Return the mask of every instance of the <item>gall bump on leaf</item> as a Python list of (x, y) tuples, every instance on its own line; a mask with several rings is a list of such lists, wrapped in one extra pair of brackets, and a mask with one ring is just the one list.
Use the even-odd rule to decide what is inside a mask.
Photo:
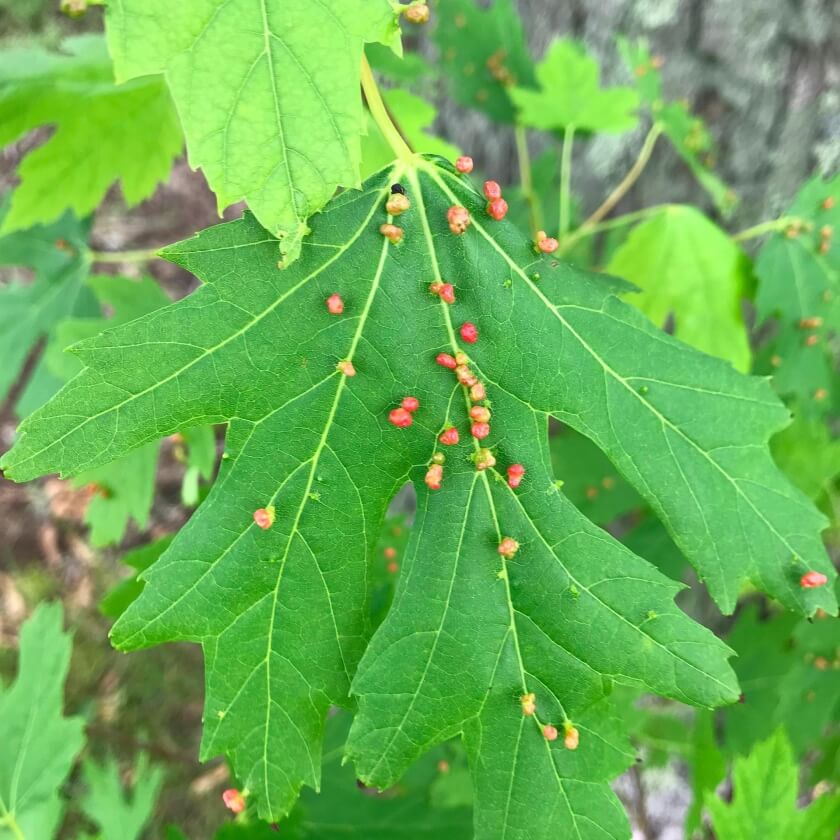
[(800, 582), (801, 587), (805, 589), (818, 588), (827, 584), (828, 580), (827, 576), (819, 572), (812, 570), (802, 575)]
[(240, 814), (245, 810), (246, 806), (245, 798), (241, 792), (235, 788), (227, 789), (221, 794), (224, 804), (229, 810), (235, 814)]
[(459, 440), (459, 434), (456, 428), (452, 427), (449, 427), (440, 434), (439, 439), (442, 444), (449, 446), (458, 444)]
[(276, 511), (274, 506), (269, 506), (264, 508), (260, 508), (254, 511), (253, 516), (253, 520), (258, 527), (264, 530), (269, 529), (274, 523), (276, 516)]
[(465, 322), (460, 329), (461, 338), (466, 342), (471, 344), (477, 342), (479, 335), (476, 325), (470, 322)]
[(411, 413), (403, 407), (398, 407), (390, 411), (388, 417), (390, 423), (399, 428), (406, 428), (412, 425), (413, 421)]
[(460, 156), (455, 163), (455, 168), (460, 172), (467, 175), (473, 171), (474, 163), (472, 158), (468, 156)]
[(327, 298), (326, 303), (327, 308), (330, 314), (338, 315), (343, 313), (344, 309), (344, 303), (341, 297), (336, 293)]

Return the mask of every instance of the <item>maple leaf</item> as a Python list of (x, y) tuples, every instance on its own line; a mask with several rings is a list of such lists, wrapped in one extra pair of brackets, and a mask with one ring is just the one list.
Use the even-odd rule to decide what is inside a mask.
[[(725, 645), (674, 607), (679, 587), (581, 515), (554, 485), (546, 437), (549, 414), (591, 437), (664, 522), (723, 608), (730, 610), (747, 578), (799, 612), (836, 609), (830, 587), (802, 591), (797, 579), (807, 567), (835, 576), (818, 536), (824, 520), (774, 467), (765, 443), (789, 418), (765, 380), (748, 378), (664, 334), (613, 294), (626, 285), (610, 277), (584, 273), (541, 255), (510, 223), (489, 221), (484, 200), (448, 163), (411, 157), (372, 177), (360, 192), (346, 191), (315, 217), (300, 260), (283, 272), (276, 269), (276, 241), (251, 216), (210, 229), (162, 252), (205, 282), (192, 296), (73, 347), (86, 369), (26, 422), (3, 464), (9, 477), (20, 481), (45, 472), (79, 473), (189, 425), (229, 422), (225, 459), (209, 497), (158, 561), (142, 575), (146, 587), (115, 624), (112, 639), (126, 651), (178, 638), (203, 644), (208, 672), (203, 757), (225, 752), (264, 817), (286, 814), (302, 785), (319, 785), (324, 718), (331, 704), (359, 705), (348, 748), (364, 781), (390, 785), (417, 756), (442, 739), (463, 733), (474, 774), (477, 836), (539, 836), (576, 827), (583, 837), (626, 834), (626, 819), (607, 782), (634, 758), (606, 697), (614, 680), (705, 707), (731, 702), (738, 696)], [(392, 496), (409, 478), (418, 490), (418, 509), (393, 606), (370, 642), (370, 555)], [(465, 346), (493, 405), (491, 438), (500, 470), (477, 472), (467, 430), (465, 393), (434, 357), (461, 349), (454, 328), (467, 320), (479, 326), (478, 342)], [(462, 429), (462, 443), (447, 449), (442, 490), (428, 491), (423, 478), (447, 421)], [(398, 246), (379, 232), (394, 182), (402, 183), (412, 207), (397, 219), (406, 235)], [(578, 727), (581, 748), (570, 751), (543, 738), (540, 723)], [(388, 424), (388, 413), (408, 394), (421, 403), (408, 429)], [(463, 237), (450, 234), (446, 215), (453, 204), (468, 208), (473, 222)], [(452, 308), (430, 293), (430, 281), (446, 278), (456, 286)], [(514, 491), (499, 473), (514, 462), (528, 469), (522, 487)], [(522, 715), (520, 694), (537, 693), (537, 716)], [(254, 512), (272, 506), (277, 518), (265, 529), (255, 525)], [(503, 535), (517, 539), (520, 549), (505, 559), (497, 551)], [(344, 313), (332, 315), (325, 302), (338, 293)]]
[(17, 681), (5, 689), (0, 684), (0, 740), (4, 746), (0, 753), (0, 835), (18, 837), (51, 837), (60, 820), (61, 806), (57, 792), (70, 772), (76, 755), (84, 746), (83, 719), (63, 717), (63, 690), (71, 655), (71, 637), (62, 631), (62, 607), (58, 603), (40, 605), (22, 628)]
[(534, 83), (533, 63), (526, 45), (522, 24), (513, 0), (494, 0), (488, 4), (478, 5), (476, 0), (439, 0), (436, 6), (434, 37), (439, 48), (442, 74), (447, 80), (452, 97), (462, 105), (482, 111), (496, 121), (512, 124), (515, 120), (516, 112), (509, 95), (512, 85), (528, 86)]
[(221, 209), (244, 198), (262, 225), (279, 237), (286, 264), (296, 259), (309, 216), (321, 209), (340, 185), (355, 186), (359, 184), (360, 143), (364, 122), (359, 85), (363, 45), (371, 40), (399, 44), (395, 12), (388, 0), (321, 0), (300, 4), (274, 4), (261, 0), (184, 0), (174, 5), (168, 0), (119, 0), (108, 5), (106, 22), (108, 41), (119, 81), (163, 72), (181, 117), (191, 165), (202, 169)]
[(834, 840), (840, 817), (840, 794), (828, 793), (821, 796), (804, 809), (797, 809), (798, 772), (785, 731), (780, 728), (767, 740), (756, 745), (748, 757), (736, 759), (733, 776), (733, 799), (731, 803), (725, 803), (713, 794), (707, 794), (706, 805), (711, 814), (716, 837), (722, 840), (740, 840), (745, 837), (762, 837), (768, 840), (786, 840), (792, 837), (802, 837), (811, 840)]
[(126, 203), (133, 206), (151, 195), (160, 181), (165, 181), (183, 144), (179, 121), (165, 85), (159, 78), (145, 78), (117, 87), (103, 37), (90, 35), (64, 40), (61, 53), (51, 53), (39, 48), (19, 48), (5, 51), (0, 61), (0, 146), (7, 145), (38, 126), (53, 125), (57, 128), (51, 138), (26, 155), (18, 169), (20, 184), (12, 193), (11, 205), (0, 230), (7, 232), (54, 221), (70, 208), (81, 219), (94, 211), (111, 185), (119, 179)]
[(636, 227), (611, 257), (607, 270), (636, 284), (642, 291), (638, 294), (628, 295), (628, 299), (656, 323), (664, 326), (670, 316), (675, 318), (674, 335), (703, 351), (729, 360), (740, 371), (749, 371), (751, 358), (748, 337), (741, 311), (743, 289), (747, 279), (747, 258), (727, 234), (692, 207), (672, 205)]
[(639, 104), (639, 95), (634, 89), (622, 87), (602, 89), (599, 85), (599, 70), (597, 62), (587, 54), (581, 45), (569, 39), (557, 39), (549, 47), (545, 56), (535, 70), (540, 90), (517, 87), (511, 88), (510, 95), (518, 110), (518, 121), (525, 125), (546, 130), (573, 128), (578, 131), (601, 132), (623, 132), (634, 128), (638, 121), (635, 112)]

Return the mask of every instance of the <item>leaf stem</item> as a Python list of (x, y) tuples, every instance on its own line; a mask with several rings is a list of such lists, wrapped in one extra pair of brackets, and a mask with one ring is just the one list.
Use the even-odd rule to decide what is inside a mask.
[(733, 235), (733, 241), (744, 241), (761, 236), (765, 234), (780, 231), (792, 225), (801, 225), (804, 221), (797, 217), (789, 216), (763, 222), (743, 230)]
[(413, 157), (413, 153), (394, 123), (383, 100), (369, 64), (364, 54), (361, 63), (361, 84), (370, 114), (398, 159), (408, 161)]
[(581, 238), (594, 232), (595, 226), (611, 211), (633, 186), (641, 175), (650, 159), (657, 140), (663, 130), (662, 124), (654, 123), (646, 136), (641, 149), (636, 160), (622, 180), (604, 201), (571, 236), (567, 241), (561, 243), (564, 252)]
[(515, 136), (521, 191), (529, 206), (531, 233), (535, 236), (538, 230), (542, 229), (543, 225), (541, 204), (538, 194), (534, 191), (530, 155), (528, 147), (526, 130), (523, 125), (515, 124)]
[(570, 203), (570, 189), (573, 143), (576, 127), (571, 123), (565, 127), (562, 146), (560, 181), (559, 226), (559, 237), (562, 241), (568, 232), (570, 221), (569, 207)]
[(7, 811), (4, 806), (2, 818), (0, 816), (0, 827), (7, 827), (16, 840), (25, 840), (24, 835), (14, 816), (14, 813)]
[(105, 263), (140, 262), (144, 262), (160, 258), (158, 254), (158, 249), (140, 249), (136, 250), (105, 252), (92, 250), (88, 252), (91, 261)]

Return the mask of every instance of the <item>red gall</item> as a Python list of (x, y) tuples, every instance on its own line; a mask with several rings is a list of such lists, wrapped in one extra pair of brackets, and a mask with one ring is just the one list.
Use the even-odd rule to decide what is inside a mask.
[(552, 742), (556, 740), (558, 736), (558, 730), (554, 726), (550, 724), (543, 725), (542, 733), (544, 737), (547, 741)]
[(448, 446), (455, 445), (459, 442), (459, 434), (456, 428), (452, 427), (449, 427), (440, 434), (439, 439), (441, 443)]
[(469, 226), (471, 221), (468, 210), (462, 206), (456, 205), (450, 207), (447, 213), (447, 219), (451, 232), (457, 235), (463, 234)]
[(472, 172), (474, 165), (473, 159), (468, 156), (460, 156), (455, 163), (455, 168), (460, 172), (464, 174), (468, 174)]
[(390, 546), (385, 548), (383, 553), (386, 559), (393, 559), (397, 557), (397, 552), (395, 548)]
[(577, 728), (568, 721), (564, 722), (564, 746), (570, 750), (576, 750), (579, 744), (579, 732)]
[(274, 506), (269, 506), (264, 508), (260, 508), (254, 511), (253, 516), (253, 520), (258, 527), (264, 530), (269, 529), (274, 523), (276, 516), (276, 511)]
[(519, 543), (511, 537), (504, 537), (499, 544), (498, 549), (498, 553), (506, 559), (511, 559), (515, 556), (519, 549)]
[(388, 223), (380, 225), (380, 233), (388, 239), (393, 244), (397, 244), (402, 241), (404, 233), (403, 229), (395, 225)]
[(513, 464), (508, 467), (507, 471), (508, 483), (511, 488), (517, 488), (520, 484), (526, 472), (524, 466), (520, 464)]
[(476, 377), (467, 365), (460, 365), (455, 368), (456, 376), (459, 382), (466, 387), (473, 387), (478, 381), (477, 377)]
[(222, 798), (225, 806), (235, 814), (241, 813), (245, 810), (246, 806), (245, 798), (239, 790), (231, 788), (225, 790), (222, 794)]
[(478, 340), (479, 335), (477, 327), (472, 322), (465, 322), (460, 329), (460, 335), (465, 342), (472, 344)]
[(429, 489), (434, 490), (438, 490), (440, 489), (443, 476), (443, 466), (434, 462), (427, 470), (424, 480)]
[(393, 216), (397, 216), (407, 211), (410, 207), (410, 201), (406, 195), (402, 193), (395, 193), (390, 195), (386, 203), (386, 209), (389, 214)]
[(535, 714), (536, 708), (536, 699), (534, 693), (523, 694), (520, 698), (522, 711), (524, 716), (531, 716)]
[(437, 354), (436, 360), (437, 364), (442, 366), (453, 371), (457, 366), (456, 359), (451, 355), (444, 353)]
[(440, 289), (439, 296), (446, 304), (453, 304), (455, 301), (455, 290), (453, 285), (449, 283), (443, 283)]
[(482, 440), (489, 436), (491, 430), (489, 423), (473, 423), (471, 427), (471, 435), (478, 440)]
[(441, 465), (445, 463), (446, 458), (443, 452), (435, 452), (432, 457), (432, 463)]
[(469, 412), (470, 418), (476, 422), (483, 423), (488, 423), (491, 417), (491, 413), (486, 407), (480, 406), (472, 406)]
[(490, 180), (484, 181), (483, 190), (484, 196), (490, 201), (501, 198), (502, 192), (500, 185), (496, 181)]
[(470, 399), (474, 402), (483, 402), (486, 398), (486, 390), (482, 382), (478, 382), (470, 388)]
[(430, 10), (428, 5), (424, 3), (417, 5), (409, 6), (403, 10), (403, 14), (409, 22), (416, 24), (424, 24), (428, 22), (430, 18)]
[(429, 289), (430, 293), (434, 295), (439, 295), (443, 285), (442, 281), (434, 281), (430, 284)]
[(498, 198), (489, 202), (487, 206), (487, 212), (494, 220), (499, 221), (504, 219), (508, 211), (508, 203), (502, 198)]
[(344, 303), (339, 294), (333, 294), (327, 298), (326, 303), (327, 308), (330, 314), (338, 315), (343, 313), (344, 309)]
[(390, 423), (399, 428), (406, 428), (412, 425), (413, 421), (411, 413), (403, 407), (398, 407), (390, 411), (388, 417)]
[(496, 465), (496, 460), (492, 452), (488, 448), (483, 448), (474, 454), (473, 460), (478, 471), (483, 471)]
[(343, 374), (348, 377), (352, 377), (356, 375), (356, 371), (353, 363), (349, 360), (341, 360), (337, 365), (337, 369)]
[(552, 237), (548, 237), (545, 231), (538, 231), (536, 238), (536, 246), (538, 251), (548, 254), (553, 253), (558, 249), (559, 245), (558, 240)]
[(410, 412), (414, 412), (418, 409), (420, 405), (419, 401), (416, 397), (410, 396), (405, 396), (401, 402), (401, 406), (405, 409)]
[(444, 773), (449, 772), (450, 768), (449, 762), (442, 758), (438, 763), (437, 767), (439, 772)]
[(803, 589), (819, 588), (827, 584), (828, 580), (827, 576), (819, 572), (811, 570), (801, 576), (800, 584)]
[(387, 571), (392, 574), (396, 574), (399, 570), (399, 564), (395, 561), (390, 561), (387, 566)]

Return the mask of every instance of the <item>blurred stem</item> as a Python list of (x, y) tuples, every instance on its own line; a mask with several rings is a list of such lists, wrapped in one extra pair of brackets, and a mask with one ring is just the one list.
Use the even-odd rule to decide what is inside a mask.
[(662, 213), (677, 205), (669, 204), (659, 204), (633, 212), (621, 215), (600, 223), (580, 228), (576, 231), (561, 244), (560, 253), (564, 253), (581, 239), (609, 230), (622, 227)]
[(614, 189), (601, 205), (597, 208), (581, 226), (566, 242), (560, 242), (565, 252), (572, 244), (583, 236), (590, 235), (601, 220), (611, 211), (633, 186), (641, 175), (650, 159), (657, 140), (663, 130), (662, 126), (658, 123), (654, 123), (644, 140), (642, 147), (636, 160), (620, 183)]
[(561, 160), (560, 183), (559, 226), (559, 239), (563, 239), (568, 232), (570, 221), (569, 215), (572, 156), (574, 135), (576, 130), (574, 125), (567, 125), (564, 131)]
[(804, 222), (797, 217), (783, 217), (760, 223), (733, 235), (734, 241), (744, 241), (761, 236), (765, 234), (783, 230), (793, 225), (800, 225)]
[(533, 187), (531, 161), (528, 146), (526, 129), (518, 123), (515, 127), (515, 134), (520, 180), (521, 190), (529, 206), (531, 232), (533, 236), (543, 227), (541, 202)]
[(370, 114), (397, 158), (405, 161), (413, 158), (413, 153), (389, 114), (381, 95), (366, 57), (363, 54), (361, 64), (361, 84)]
[(140, 250), (117, 251), (111, 252), (89, 251), (89, 256), (92, 262), (110, 263), (133, 262), (144, 262), (160, 258), (158, 254), (158, 249), (144, 249)]
[(13, 813), (7, 812), (4, 806), (3, 809), (3, 814), (0, 818), (0, 827), (6, 826), (12, 834), (16, 840), (25, 840), (23, 833), (16, 821)]

